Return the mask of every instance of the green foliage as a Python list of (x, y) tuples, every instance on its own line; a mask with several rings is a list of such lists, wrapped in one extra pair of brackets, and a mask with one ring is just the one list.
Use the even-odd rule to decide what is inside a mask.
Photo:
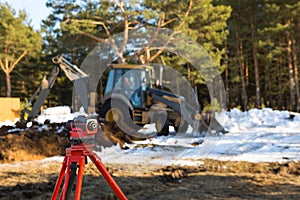
[(215, 111), (220, 112), (221, 110), (220, 104), (219, 104), (218, 100), (214, 98), (215, 99), (212, 99), (210, 103), (206, 103), (204, 107), (202, 112), (204, 112), (204, 113), (208, 111)]
[(20, 11), (18, 16), (15, 16), (15, 11), (6, 4), (0, 4), (0, 36), (1, 34), (0, 41), (0, 59), (6, 58), (10, 61), (14, 61), (16, 59), (17, 55), (21, 54), (25, 50), (30, 50), (32, 56), (37, 53), (41, 50), (41, 37), (39, 33), (33, 30), (31, 26), (27, 23), (27, 16), (25, 11)]
[[(21, 65), (25, 58), (33, 58), (38, 56), (41, 51), (41, 45), (42, 39), (40, 33), (33, 30), (28, 21), (26, 12), (21, 10), (17, 16), (16, 13), (8, 4), (4, 4), (0, 3), (0, 66), (5, 74), (6, 78), (6, 86), (7, 90), (6, 95), (11, 97), (11, 79), (10, 75), (16, 67)], [(20, 82), (17, 78), (17, 81), (13, 84), (19, 84)]]
[[(287, 109), (293, 97), (290, 96), (291, 90), (296, 91), (296, 84), (294, 89), (290, 89), (289, 62), (292, 62), (294, 79), (299, 81), (297, 71), (300, 55), (300, 37), (298, 33), (300, 28), (300, 2), (296, 0), (287, 1), (281, 0), (196, 0), (140, 1), (136, 0), (124, 1), (124, 13), (118, 3), (122, 1), (80, 0), (47, 0), (47, 6), (53, 11), (43, 22), (41, 30), (43, 34), (43, 56), (38, 58), (41, 40), (40, 33), (33, 31), (29, 24), (26, 13), (22, 11), (17, 15), (15, 11), (6, 4), (1, 4), (0, 21), (0, 59), (6, 58), (11, 61), (26, 49), (30, 49), (27, 57), (23, 59), (15, 70), (11, 74), (13, 82), (12, 86), (13, 95), (20, 96), (24, 99), (28, 98), (34, 91), (39, 82), (42, 73), (50, 71), (52, 65), (51, 58), (62, 53), (68, 60), (79, 66), (90, 50), (107, 38), (125, 31), (125, 21), (128, 20), (128, 29), (136, 29), (146, 27), (157, 27), (174, 30), (191, 38), (199, 43), (209, 54), (221, 73), (228, 91), (228, 106), (236, 106), (241, 105), (241, 109), (255, 108), (256, 86), (254, 63), (254, 56), (257, 56), (261, 99), (261, 106)], [(201, 74), (184, 59), (171, 52), (164, 51), (149, 62), (165, 64), (172, 67), (181, 73), (190, 81), (192, 86), (198, 88), (201, 105), (207, 105), (204, 109), (214, 109), (219, 106), (215, 99), (208, 106), (209, 96), (206, 85), (205, 74)], [(72, 84), (63, 74), (58, 79), (50, 98), (52, 102), (65, 103), (65, 94), (72, 93)], [(139, 52), (132, 52), (125, 48), (123, 55), (126, 61), (130, 63), (138, 63), (142, 61), (136, 57)], [(5, 93), (5, 73), (0, 72), (0, 95)], [(292, 42), (291, 47), (291, 56), (287, 53), (288, 39)], [(149, 58), (156, 54), (159, 50), (151, 50)], [(247, 105), (243, 105), (243, 93), (245, 93)], [(10, 46), (10, 53), (5, 53), (6, 46)], [(189, 47), (189, 51), (194, 54), (193, 47)], [(203, 66), (207, 71), (211, 66)], [(257, 53), (253, 54), (253, 49), (257, 49)], [(242, 91), (243, 82), (246, 90)]]

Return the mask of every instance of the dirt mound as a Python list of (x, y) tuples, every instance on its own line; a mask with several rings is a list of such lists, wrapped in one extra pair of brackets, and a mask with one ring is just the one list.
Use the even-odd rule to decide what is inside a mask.
[(5, 126), (0, 128), (0, 163), (6, 162), (21, 161), (25, 161), (39, 159), (46, 157), (58, 155), (62, 155), (65, 153), (65, 149), (69, 143), (68, 134), (64, 127), (64, 124), (48, 124), (40, 125), (36, 124), (31, 127), (24, 129), (20, 129), (12, 127)]
[[(63, 155), (65, 154), (65, 150), (69, 145), (69, 130), (66, 128), (67, 124), (65, 123), (55, 124), (51, 124), (47, 121), (43, 125), (35, 123), (29, 128), (18, 128), (11, 126), (2, 126), (0, 129), (0, 163), (8, 162), (21, 161), (26, 161), (39, 159), (52, 156)], [(131, 143), (136, 139), (128, 135), (123, 132), (113, 123), (109, 123), (102, 126), (103, 134), (97, 134), (95, 138), (95, 144), (99, 144), (106, 147), (118, 144), (122, 149), (126, 149), (126, 143)], [(20, 127), (25, 127), (23, 126), (17, 126)], [(106, 140), (106, 144), (104, 144)]]

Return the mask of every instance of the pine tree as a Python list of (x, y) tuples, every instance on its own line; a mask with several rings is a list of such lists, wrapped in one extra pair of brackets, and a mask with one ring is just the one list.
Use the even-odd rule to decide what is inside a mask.
[(27, 23), (27, 14), (23, 11), (19, 11), (19, 15), (16, 17), (15, 11), (7, 4), (0, 4), (0, 66), (5, 74), (6, 78), (6, 96), (10, 98), (12, 90), (11, 81), (11, 73), (20, 62), (25, 56), (32, 56), (41, 50), (41, 36), (39, 32), (34, 31), (32, 27)]

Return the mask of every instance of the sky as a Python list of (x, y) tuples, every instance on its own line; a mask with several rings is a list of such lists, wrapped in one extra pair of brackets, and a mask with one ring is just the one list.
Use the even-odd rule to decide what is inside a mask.
[(35, 30), (39, 30), (41, 21), (47, 17), (50, 13), (50, 9), (47, 8), (46, 5), (45, 6), (47, 0), (0, 0), (1, 4), (2, 3), (8, 2), (16, 11), (19, 11), (21, 9), (25, 9), (29, 17), (28, 18), (32, 21), (31, 23), (33, 26)]

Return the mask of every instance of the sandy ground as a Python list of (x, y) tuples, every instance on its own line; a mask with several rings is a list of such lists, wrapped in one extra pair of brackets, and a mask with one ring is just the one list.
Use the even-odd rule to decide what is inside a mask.
[[(203, 165), (195, 167), (157, 166), (112, 165), (106, 164), (106, 166), (127, 197), (130, 199), (221, 199), (300, 199), (300, 163), (296, 162), (292, 162), (283, 164), (273, 163), (261, 163), (257, 164), (245, 162), (223, 162), (212, 160), (203, 160)], [(46, 162), (41, 161), (34, 161), (4, 164), (0, 165), (0, 199), (50, 199), (62, 164), (58, 162)], [(88, 163), (85, 167), (83, 179), (83, 186), (81, 196), (82, 199), (115, 199), (115, 196), (106, 182), (92, 163)], [(73, 189), (75, 189), (75, 183)]]

